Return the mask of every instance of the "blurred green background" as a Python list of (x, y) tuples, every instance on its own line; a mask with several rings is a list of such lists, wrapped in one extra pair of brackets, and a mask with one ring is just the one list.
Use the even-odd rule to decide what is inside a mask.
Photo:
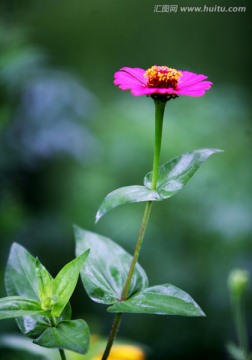
[[(155, 204), (145, 238), (140, 260), (149, 277), (151, 285), (169, 282), (190, 293), (207, 314), (207, 318), (189, 318), (133, 315), (125, 316), (119, 336), (148, 346), (148, 360), (227, 359), (225, 345), (228, 340), (236, 341), (227, 286), (227, 278), (231, 268), (240, 267), (252, 272), (252, 223), (251, 158), (252, 150), (251, 91), (251, 3), (247, 1), (222, 1), (221, 6), (246, 6), (246, 13), (154, 13), (155, 4), (170, 4), (170, 1), (137, 1), (32, 0), (1, 0), (0, 5), (1, 14), (0, 41), (0, 203), (1, 250), (0, 295), (5, 296), (4, 283), (4, 269), (11, 244), (15, 241), (23, 245), (55, 275), (63, 265), (74, 257), (73, 223), (111, 238), (132, 253), (144, 209), (144, 204), (125, 205), (111, 212), (95, 226), (94, 220), (97, 209), (106, 194), (119, 187), (142, 183), (143, 176), (151, 169), (154, 131), (154, 108), (151, 98), (133, 98), (129, 92), (122, 92), (113, 85), (113, 73), (123, 66), (147, 68), (154, 64), (165, 65), (208, 75), (214, 86), (203, 98), (181, 98), (168, 102), (165, 116), (162, 155), (162, 163), (181, 153), (202, 147), (216, 147), (226, 151), (208, 160), (182, 192), (167, 201)], [(82, 317), (90, 324), (91, 332), (107, 336), (113, 318), (102, 305), (91, 302), (80, 283), (72, 299), (74, 318)], [(247, 323), (252, 339), (252, 297), (251, 288), (247, 298)], [(0, 333), (15, 333), (17, 329), (15, 321), (0, 322)], [(193, 6), (205, 5), (214, 6), (213, 1), (177, 1), (171, 4)], [(2, 349), (0, 353), (6, 359), (22, 359), (16, 352)]]

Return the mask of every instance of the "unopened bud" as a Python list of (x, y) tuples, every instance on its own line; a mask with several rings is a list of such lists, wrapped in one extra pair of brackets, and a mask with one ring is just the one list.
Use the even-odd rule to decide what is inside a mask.
[(249, 272), (245, 270), (237, 269), (235, 269), (231, 271), (228, 279), (228, 285), (232, 294), (237, 297), (241, 297), (246, 290), (249, 284), (250, 276)]

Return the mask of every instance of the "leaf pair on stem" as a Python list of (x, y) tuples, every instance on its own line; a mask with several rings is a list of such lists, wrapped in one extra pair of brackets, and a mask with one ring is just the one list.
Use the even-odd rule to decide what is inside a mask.
[(33, 342), (41, 346), (52, 348), (67, 349), (83, 354), (87, 352), (89, 343), (89, 330), (87, 324), (82, 320), (71, 320), (71, 309), (69, 300), (75, 288), (80, 271), (87, 258), (89, 251), (87, 250), (75, 259), (64, 266), (54, 280), (44, 266), (25, 249), (18, 244), (14, 243), (11, 248), (5, 274), (5, 285), (8, 296), (4, 298), (0, 299), (0, 319), (16, 318), (19, 327), (22, 333), (33, 339)]

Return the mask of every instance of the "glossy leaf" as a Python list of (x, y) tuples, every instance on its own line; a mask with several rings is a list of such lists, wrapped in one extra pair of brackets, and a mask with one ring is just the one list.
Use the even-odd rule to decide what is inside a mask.
[(53, 301), (53, 281), (52, 277), (45, 267), (41, 264), (39, 260), (37, 258), (36, 265), (36, 272), (38, 284), (38, 287), (39, 295), (41, 303), (41, 307), (46, 310), (47, 310), (51, 309)]
[[(17, 318), (16, 320), (20, 330), (23, 334), (33, 339), (34, 339), (41, 335), (41, 333), (47, 329), (47, 328), (52, 326), (51, 323), (50, 318), (45, 316), (37, 315), (35, 316), (25, 316), (21, 318)], [(71, 307), (69, 302), (61, 314), (59, 318), (55, 318), (56, 324), (60, 323), (62, 321), (71, 319)]]
[(189, 294), (170, 284), (165, 284), (151, 287), (143, 290), (132, 296), (126, 301), (118, 301), (113, 305), (108, 308), (108, 312), (121, 313), (142, 313), (149, 314), (170, 315), (193, 316), (205, 316), (204, 312), (200, 308), (192, 298)]
[[(11, 248), (5, 272), (5, 285), (8, 296), (19, 296), (33, 300), (40, 301), (37, 270), (38, 264), (38, 260), (29, 253), (25, 248), (15, 242)], [(50, 319), (41, 315), (30, 316), (32, 315), (27, 315), (23, 317), (17, 318), (16, 321), (22, 333), (32, 338), (38, 337), (47, 327), (51, 326)], [(68, 320), (71, 318), (71, 307), (68, 303), (57, 321)]]
[(0, 320), (4, 319), (21, 317), (26, 315), (30, 315), (45, 314), (46, 316), (46, 312), (41, 308), (41, 304), (37, 301), (23, 298), (21, 297), (15, 296), (11, 296), (9, 297), (5, 297), (0, 299)]
[[(197, 150), (183, 154), (160, 166), (157, 187), (157, 191), (162, 199), (166, 199), (174, 195), (186, 185), (186, 184), (198, 169), (202, 163), (204, 163), (211, 155), (216, 153), (221, 152), (221, 150), (215, 149), (201, 149)], [(147, 188), (151, 189), (152, 175), (152, 171), (145, 176), (144, 180), (144, 184)]]
[[(25, 248), (15, 242), (11, 248), (5, 273), (5, 285), (6, 291), (9, 296), (18, 296), (39, 301), (39, 295), (37, 274), (36, 273), (37, 261)], [(28, 315), (21, 318), (17, 318), (16, 321), (22, 333), (32, 338), (37, 336), (49, 326), (51, 321), (43, 316), (30, 316)]]
[(71, 296), (76, 286), (77, 281), (80, 273), (80, 271), (84, 264), (89, 253), (89, 249), (75, 259), (64, 266), (53, 281), (53, 292), (57, 298), (57, 302), (54, 306), (52, 310), (52, 316), (59, 316), (65, 307)]
[[(99, 303), (108, 304), (112, 304), (118, 301), (121, 297), (122, 292), (130, 266), (132, 258), (124, 249), (111, 240), (98, 234), (75, 227), (74, 230), (76, 242), (76, 254), (78, 255), (90, 247), (90, 253), (84, 266), (81, 271), (81, 278), (84, 286), (90, 298)], [(148, 280), (146, 274), (138, 263), (132, 279), (129, 291), (129, 296), (147, 287), (148, 285)]]
[(151, 189), (152, 177), (152, 172), (147, 174), (144, 179), (144, 186), (138, 186), (138, 185), (119, 188), (113, 191), (107, 195), (98, 210), (96, 217), (96, 222), (109, 211), (117, 206), (129, 203), (152, 201), (158, 201), (169, 198), (174, 195), (186, 185), (186, 184), (198, 169), (203, 162), (213, 154), (222, 151), (217, 149), (201, 149), (186, 153), (175, 158), (160, 166), (159, 171), (159, 179), (157, 185), (156, 191)]
[(18, 244), (14, 243), (11, 248), (10, 253), (7, 264), (5, 275), (5, 287), (8, 295), (13, 296), (17, 295), (26, 298), (33, 299), (38, 301), (40, 300), (39, 295), (37, 274), (36, 273), (37, 261), (25, 248)]
[(59, 323), (57, 327), (52, 327), (47, 329), (36, 339), (33, 342), (38, 345), (49, 348), (57, 348), (70, 350), (79, 353), (84, 354), (88, 351), (90, 335), (88, 326), (84, 320), (74, 320), (70, 321), (64, 321)]
[(144, 186), (140, 186), (134, 185), (136, 186), (129, 186), (120, 188), (113, 191), (106, 196), (99, 209), (96, 215), (96, 222), (109, 211), (118, 206), (129, 203), (138, 202), (152, 201), (161, 200), (157, 192), (149, 189)]

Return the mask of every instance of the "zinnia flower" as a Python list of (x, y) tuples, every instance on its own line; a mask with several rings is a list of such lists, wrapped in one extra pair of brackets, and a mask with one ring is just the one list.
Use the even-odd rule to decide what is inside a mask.
[(155, 65), (146, 70), (139, 68), (122, 67), (114, 76), (114, 84), (119, 86), (120, 89), (125, 90), (130, 90), (132, 95), (137, 96), (141, 96), (145, 95), (155, 97), (161, 96), (168, 99), (175, 98), (180, 95), (197, 97), (205, 94), (205, 91), (210, 89), (212, 85), (212, 82), (206, 81), (207, 76), (201, 74), (197, 74), (187, 71), (178, 70), (164, 66), (159, 66)]

